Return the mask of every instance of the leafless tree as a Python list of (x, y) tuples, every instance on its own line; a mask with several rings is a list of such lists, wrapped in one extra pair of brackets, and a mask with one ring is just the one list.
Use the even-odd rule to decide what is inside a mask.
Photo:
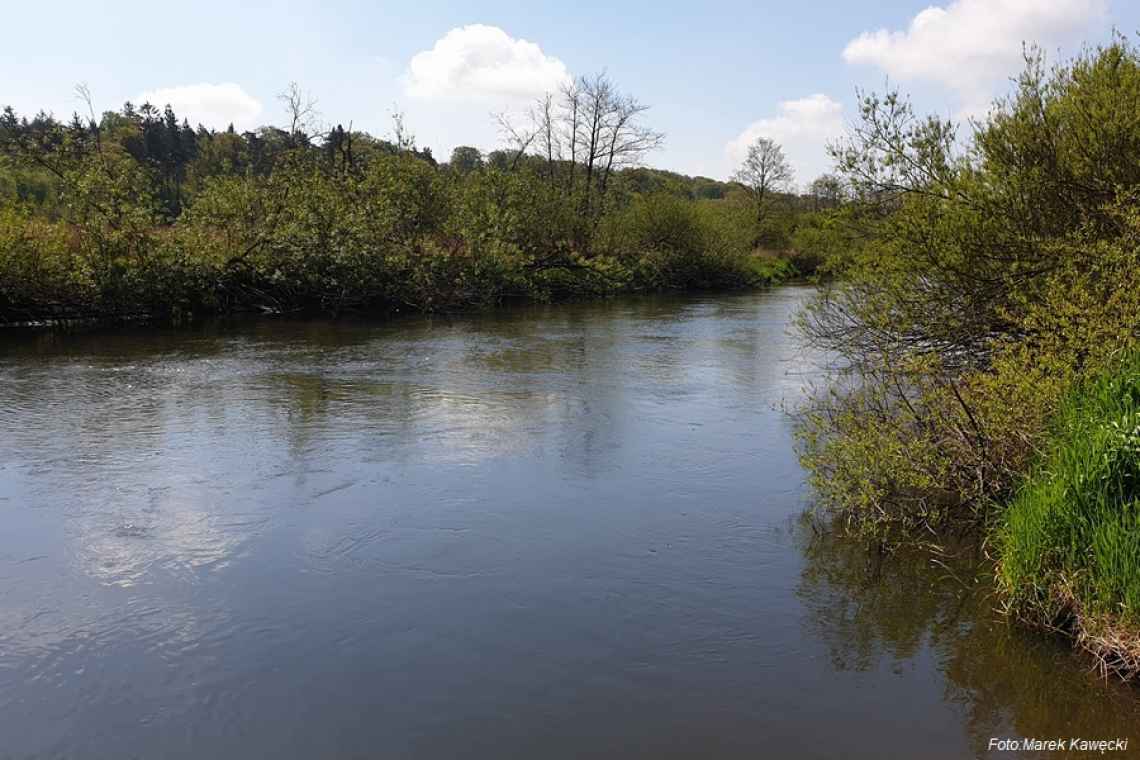
[[(648, 152), (660, 146), (665, 136), (643, 124), (643, 117), (648, 107), (633, 97), (619, 91), (605, 73), (590, 77), (581, 76), (564, 84), (557, 93), (548, 93), (531, 108), (521, 121), (502, 113), (498, 117), (501, 133), (514, 152), (515, 165), (523, 155), (530, 153), (544, 159), (550, 183), (560, 184), (559, 174), (565, 173), (565, 190), (570, 193), (580, 192), (583, 212), (593, 211), (597, 199), (606, 194), (615, 171), (640, 163)], [(580, 174), (583, 180), (579, 190), (577, 179)]]
[(291, 136), (308, 139), (315, 136), (315, 132), (319, 131), (318, 122), (320, 114), (316, 107), (318, 101), (308, 93), (302, 90), (296, 82), (291, 82), (286, 89), (276, 97), (284, 106), (289, 116), (290, 122), (289, 132)]
[(580, 77), (577, 85), (583, 117), (583, 129), (578, 131), (578, 151), (585, 166), (585, 192), (582, 205), (589, 210), (593, 191), (600, 196), (605, 194), (613, 171), (624, 167), (638, 164), (648, 152), (660, 146), (664, 135), (643, 125), (640, 118), (649, 109), (633, 97), (620, 92), (604, 73), (590, 78)]
[(560, 131), (557, 121), (557, 114), (554, 95), (547, 92), (534, 108), (532, 112), (532, 122), (537, 125), (537, 148), (546, 159), (547, 173), (549, 179), (552, 183), (555, 178), (556, 161), (561, 155), (561, 142)]
[(415, 137), (406, 124), (405, 114), (394, 105), (391, 115), (391, 119), (393, 124), (393, 141), (398, 151), (403, 152), (414, 152), (416, 147)]
[(539, 127), (534, 120), (534, 111), (528, 113), (529, 121), (521, 124), (517, 122), (506, 112), (495, 114), (502, 140), (509, 145), (512, 158), (511, 165), (512, 171), (516, 168), (520, 160), (530, 148), (539, 134)]
[(578, 80), (570, 80), (563, 85), (559, 93), (562, 143), (569, 147), (569, 170), (567, 174), (567, 191), (573, 194), (577, 162), (578, 133), (581, 125), (582, 107), (582, 97)]
[(766, 214), (769, 202), (773, 193), (788, 189), (793, 179), (793, 171), (780, 145), (770, 138), (758, 137), (748, 148), (744, 162), (733, 176), (733, 180), (744, 186), (749, 192), (756, 207), (758, 221), (763, 221)]

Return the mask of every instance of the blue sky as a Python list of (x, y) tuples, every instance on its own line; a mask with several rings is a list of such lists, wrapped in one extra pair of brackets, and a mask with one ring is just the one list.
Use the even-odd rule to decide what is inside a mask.
[(1140, 3), (1123, 0), (963, 0), (852, 2), (636, 2), (518, 3), (374, 2), (237, 3), (206, 0), (190, 4), (57, 2), (24, 2), (6, 10), (5, 44), (0, 49), (0, 102), (27, 113), (43, 108), (68, 116), (76, 107), (74, 84), (86, 82), (102, 110), (149, 96), (159, 106), (170, 100), (179, 113), (220, 129), (232, 120), (240, 128), (284, 121), (277, 95), (293, 80), (316, 97), (323, 120), (387, 134), (393, 108), (403, 111), (418, 141), (443, 158), (459, 143), (491, 149), (500, 144), (492, 112), (518, 110), (565, 75), (606, 70), (621, 87), (652, 106), (649, 123), (666, 133), (665, 147), (647, 159), (651, 165), (720, 178), (728, 177), (750, 139), (767, 135), (783, 143), (802, 185), (828, 167), (824, 147), (852, 119), (856, 87), (882, 89), (888, 79), (912, 95), (919, 108), (958, 118), (980, 113), (1016, 72), (1023, 39), (1040, 42), (1055, 57), (1107, 39), (1113, 27), (1132, 36), (1140, 29)]

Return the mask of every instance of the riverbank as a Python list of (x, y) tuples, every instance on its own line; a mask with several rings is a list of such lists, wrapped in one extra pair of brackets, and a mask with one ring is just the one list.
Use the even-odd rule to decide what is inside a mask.
[[(810, 256), (757, 256), (758, 249), (793, 249), (796, 229), (811, 228), (821, 201), (788, 193), (767, 193), (758, 200), (741, 184), (640, 167), (645, 152), (658, 143), (658, 135), (638, 125), (641, 107), (611, 125), (613, 133), (583, 161), (521, 147), (484, 153), (461, 146), (442, 164), (404, 135), (394, 142), (339, 127), (319, 136), (267, 127), (241, 134), (182, 126), (169, 106), (161, 118), (149, 106), (141, 112), (127, 103), (121, 111), (64, 124), (47, 115), (21, 119), (11, 108), (0, 111), (0, 322), (139, 318), (175, 322), (247, 311), (302, 315), (461, 311), (518, 299), (543, 302), (629, 293), (739, 289), (811, 274), (817, 261)], [(617, 96), (604, 75), (581, 86), (600, 89), (598, 107)], [(627, 142), (634, 132), (647, 140)]]
[(1096, 657), (1103, 669), (1131, 677), (1140, 673), (1140, 357), (1132, 356), (1119, 367), (1077, 389), (1062, 405), (1042, 455), (1009, 507), (1004, 512), (996, 543), (1000, 560), (998, 577), (1011, 612), (1032, 625), (1065, 633)]
[(588, 254), (555, 248), (545, 255), (508, 245), (478, 246), (474, 241), (426, 236), (395, 246), (382, 235), (334, 243), (313, 241), (289, 226), (252, 232), (254, 242), (234, 244), (230, 237), (238, 231), (225, 227), (200, 228), (191, 222), (103, 239), (106, 230), (91, 230), (37, 219), (13, 209), (0, 210), (0, 324), (77, 320), (112, 321), (143, 320), (174, 322), (244, 312), (302, 315), (376, 314), (472, 310), (508, 301), (550, 302), (633, 293), (739, 289), (785, 283), (799, 274), (790, 257), (754, 256), (725, 239), (716, 225), (717, 210), (703, 212), (684, 202), (652, 198), (634, 201), (627, 227), (607, 231)]
[(897, 92), (865, 99), (861, 124), (836, 152), (845, 176), (863, 198), (848, 205), (843, 218), (851, 246), (830, 263), (837, 276), (808, 309), (800, 323), (811, 343), (835, 357), (841, 374), (805, 406), (800, 450), (821, 501), (847, 525), (869, 535), (916, 535), (924, 542), (969, 534), (999, 562), (998, 589), (1012, 615), (1035, 626), (1063, 632), (1126, 680), (1140, 677), (1140, 521), (1136, 516), (1136, 479), (1140, 474), (1134, 359), (1140, 335), (1140, 150), (1135, 114), (1140, 113), (1140, 53), (1128, 39), (1122, 37), (1053, 67), (1032, 49), (1014, 88), (964, 140), (953, 123), (918, 116)]

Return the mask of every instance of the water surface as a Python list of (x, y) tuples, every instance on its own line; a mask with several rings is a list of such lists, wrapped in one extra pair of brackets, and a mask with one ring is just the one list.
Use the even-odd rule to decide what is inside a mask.
[(807, 289), (787, 287), (765, 293), (697, 298), (651, 298), (506, 310), (458, 319), (408, 318), (383, 324), (269, 321), (181, 330), (138, 329), (70, 334), (9, 332), (0, 344), (0, 757), (753, 758), (757, 757), (954, 758), (984, 754), (990, 736), (1140, 736), (1136, 693), (1100, 679), (1060, 644), (1008, 628), (992, 610), (984, 568), (905, 554), (885, 560), (863, 545), (815, 530), (801, 516), (809, 500), (782, 405), (795, 403), (816, 370), (787, 328)]

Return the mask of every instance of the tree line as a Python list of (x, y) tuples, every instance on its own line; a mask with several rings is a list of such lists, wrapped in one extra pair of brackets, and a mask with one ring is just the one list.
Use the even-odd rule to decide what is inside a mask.
[(728, 182), (652, 169), (644, 163), (665, 137), (647, 123), (648, 108), (604, 75), (577, 78), (537, 102), (522, 119), (500, 116), (503, 146), (486, 153), (469, 146), (458, 147), (444, 163), (417, 143), (402, 114), (394, 114), (391, 133), (380, 138), (342, 123), (323, 127), (316, 100), (294, 84), (280, 95), (286, 123), (244, 131), (193, 126), (168, 106), (124, 104), (120, 110), (97, 113), (89, 93), (79, 88), (88, 113), (63, 122), (43, 112), (29, 119), (6, 107), (0, 115), (0, 321), (32, 321), (49, 318), (139, 316), (176, 320), (249, 309), (286, 313), (454, 309), (491, 304), (512, 298), (547, 299), (645, 290), (743, 286), (812, 271), (819, 261), (810, 255), (791, 257), (793, 248), (812, 248), (818, 200), (795, 194), (782, 176), (755, 179), (746, 173)]

